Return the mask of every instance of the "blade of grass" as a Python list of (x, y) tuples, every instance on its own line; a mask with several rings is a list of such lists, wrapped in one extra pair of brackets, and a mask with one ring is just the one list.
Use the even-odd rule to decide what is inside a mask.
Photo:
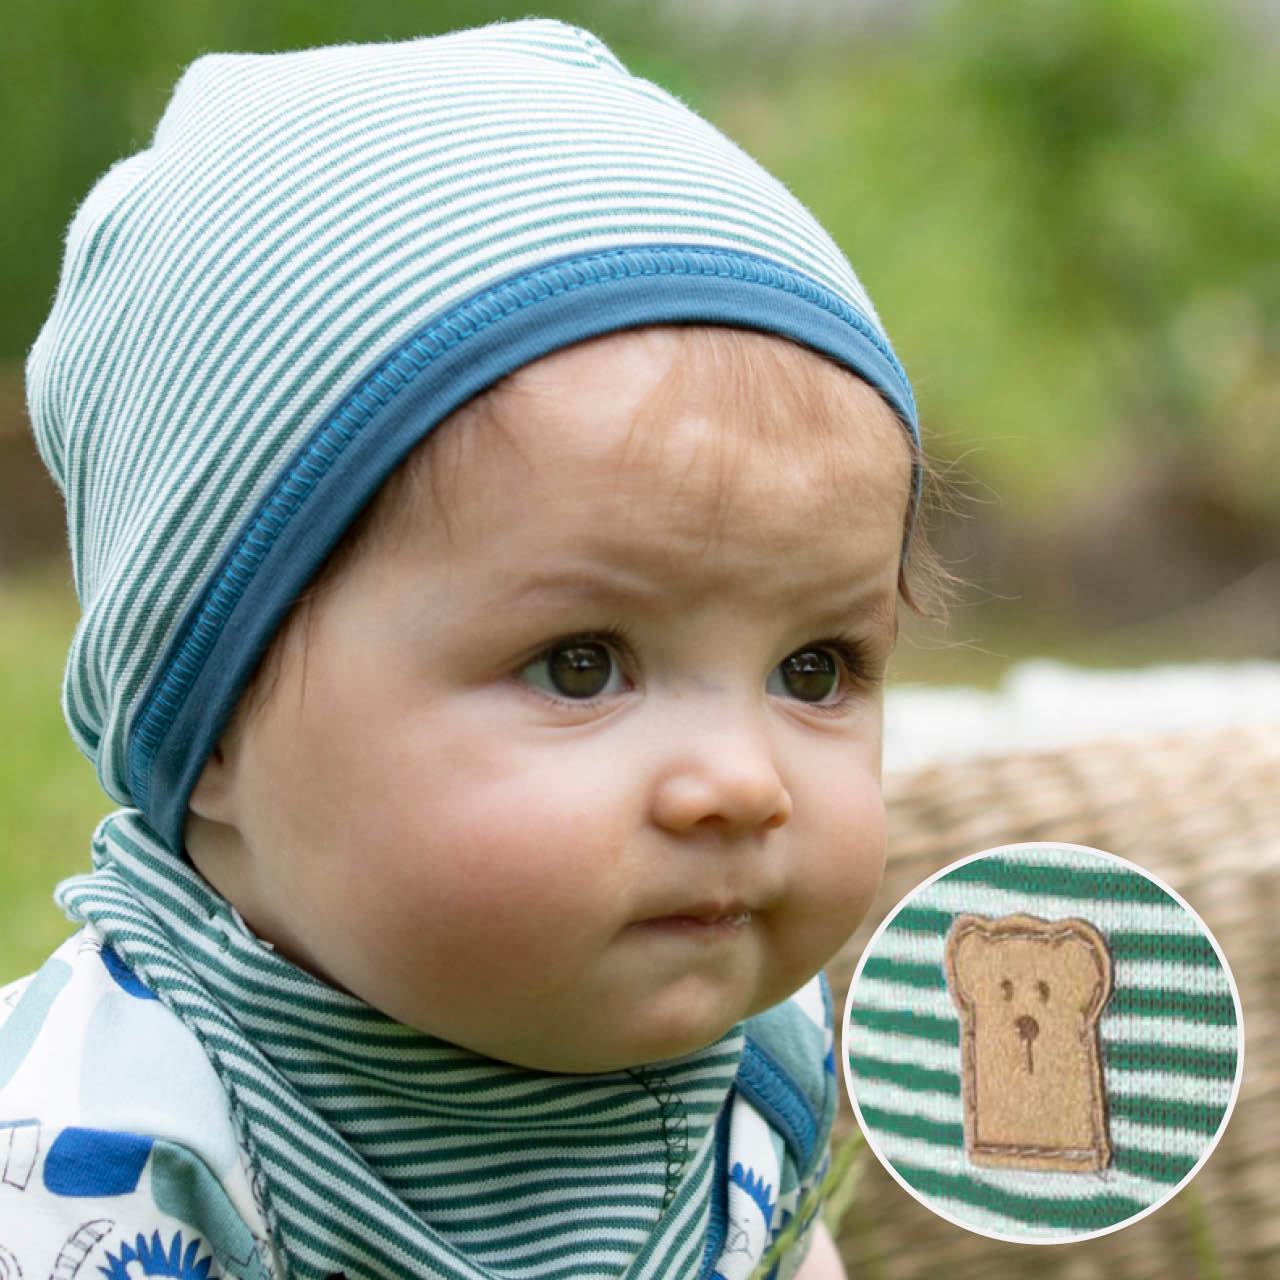
[(1209, 1218), (1203, 1197), (1195, 1185), (1191, 1184), (1184, 1189), (1181, 1197), (1188, 1234), (1196, 1263), (1199, 1280), (1222, 1280), (1223, 1274), (1213, 1239)]

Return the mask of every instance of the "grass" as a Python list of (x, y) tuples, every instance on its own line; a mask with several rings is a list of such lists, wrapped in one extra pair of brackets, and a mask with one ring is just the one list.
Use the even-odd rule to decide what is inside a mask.
[(60, 713), (59, 690), (64, 659), (78, 613), (75, 599), (61, 572), (47, 571), (39, 574), (0, 578), (0, 697), (9, 731), (0, 737), (0, 985), (36, 968), (71, 929), (50, 898), (53, 886), (60, 878), (89, 868), (89, 837), (99, 818), (113, 806), (98, 786), (92, 767), (74, 747)]

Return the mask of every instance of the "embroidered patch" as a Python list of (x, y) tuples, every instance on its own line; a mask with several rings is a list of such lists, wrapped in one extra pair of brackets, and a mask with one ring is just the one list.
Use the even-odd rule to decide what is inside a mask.
[(1097, 1022), (1112, 990), (1111, 956), (1097, 928), (1077, 917), (1051, 921), (1018, 913), (997, 919), (965, 914), (954, 919), (944, 948), (947, 986), (961, 1016), (961, 1077), (966, 1151), (973, 1164), (1032, 1170), (1093, 1172), (1108, 1166), (1112, 1155)]

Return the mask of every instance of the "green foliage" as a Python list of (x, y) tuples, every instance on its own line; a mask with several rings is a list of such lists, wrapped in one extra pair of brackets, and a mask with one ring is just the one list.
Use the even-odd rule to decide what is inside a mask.
[(1214, 1240), (1211, 1222), (1200, 1187), (1193, 1183), (1182, 1191), (1180, 1201), (1183, 1207), (1184, 1219), (1199, 1280), (1222, 1280), (1222, 1269), (1218, 1252)]
[(1233, 24), (1230, 10), (1172, 0), (1056, 0), (1017, 6), (1000, 0), (957, 0), (934, 11), (911, 40), (831, 50), (797, 73), (726, 103), (724, 117), (830, 226), (873, 293), (917, 386), (930, 436), (947, 451), (979, 450), (969, 465), (1025, 515), (1067, 489), (1094, 484), (1119, 461), (1158, 455), (1210, 466), (1257, 516), (1270, 516), (1280, 495), (1280, 254), (1280, 98), (1273, 89), (1277, 48)]
[(1280, 335), (1280, 171), (1266, 158), (1280, 154), (1280, 102), (1273, 90), (1273, 59), (1248, 54), (1243, 32), (1229, 28), (1221, 10), (1160, 0), (1058, 0), (1035, 8), (1036, 22), (1008, 20), (1032, 12), (981, 0), (949, 34), (969, 38), (954, 61), (953, 91), (986, 135), (999, 136), (1014, 158), (1024, 236), (1038, 247), (1024, 282), (1026, 311), (1057, 306), (1081, 318), (1119, 411), (1142, 429), (1188, 433), (1220, 426), (1246, 388), (1231, 347), (1274, 347)]
[(810, 1191), (797, 1207), (793, 1216), (766, 1251), (747, 1280), (766, 1280), (780, 1261), (791, 1253), (802, 1230), (806, 1229), (816, 1214), (820, 1216), (834, 1239), (838, 1232), (841, 1220), (855, 1197), (857, 1184), (868, 1154), (864, 1136), (859, 1130), (848, 1135), (832, 1155), (828, 1170), (821, 1183)]

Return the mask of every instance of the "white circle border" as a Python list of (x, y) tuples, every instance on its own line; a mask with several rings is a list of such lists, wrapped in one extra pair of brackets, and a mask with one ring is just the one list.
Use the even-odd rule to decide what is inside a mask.
[[(1180, 893), (1150, 871), (1118, 855), (1089, 846), (1059, 841), (1018, 842), (992, 847), (953, 861), (914, 886), (886, 915), (862, 951), (844, 999), (840, 1042), (842, 1071), (847, 1097), (867, 1145), (890, 1176), (924, 1208), (961, 1229), (1001, 1242), (1050, 1246), (1073, 1244), (1107, 1235), (1133, 1225), (1166, 1204), (1195, 1177), (1218, 1144), (1234, 1111), (1242, 1083), (1245, 1057), (1245, 1035), (1243, 1010), (1235, 978), (1218, 941), (1201, 916)], [(942, 1208), (906, 1181), (879, 1147), (855, 1097), (849, 1064), (849, 1020), (855, 987), (879, 938), (905, 906), (925, 888), (962, 866), (977, 860), (1014, 852), (1046, 850), (1092, 854), (1135, 871), (1166, 893), (1194, 919), (1216, 954), (1230, 987), (1236, 1016), (1237, 1062), (1230, 1098), (1218, 1128), (1191, 1170), (1155, 1202), (1121, 1222), (1076, 1235), (1047, 1238), (1000, 1232), (967, 1222)]]

